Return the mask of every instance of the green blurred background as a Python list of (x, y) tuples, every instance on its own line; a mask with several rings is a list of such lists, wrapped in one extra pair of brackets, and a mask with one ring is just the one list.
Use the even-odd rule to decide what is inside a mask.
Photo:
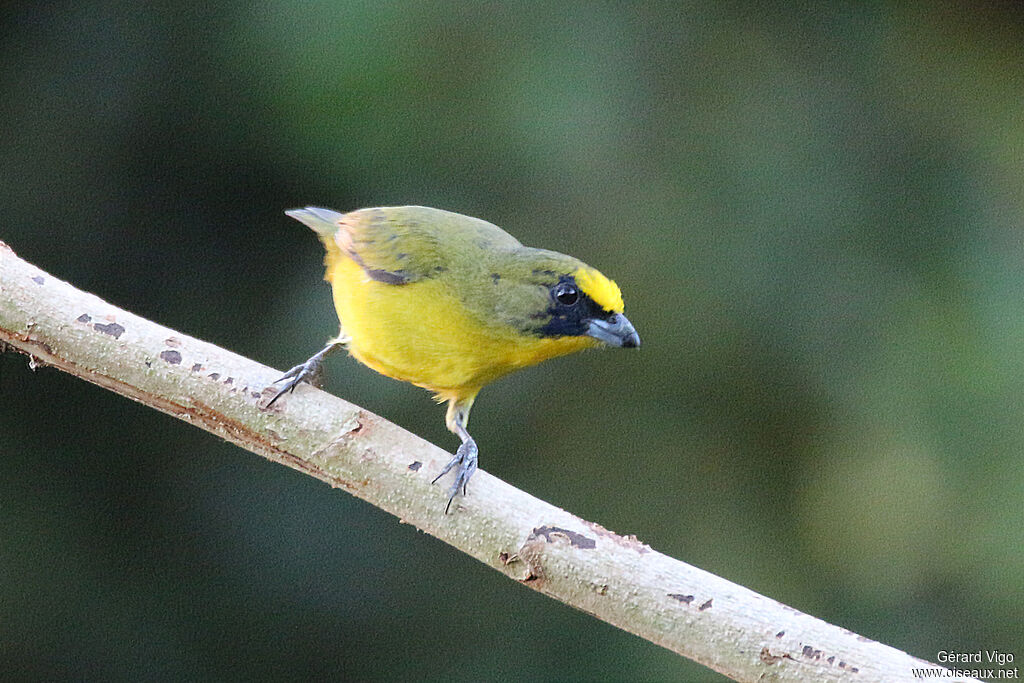
[[(483, 391), (472, 416), (484, 468), (537, 496), (814, 615), (932, 661), (939, 650), (998, 649), (1024, 659), (1024, 270), (1024, 18), (1014, 4), (934, 3), (399, 3), (266, 1), (217, 3), (7, 2), (0, 10), (0, 238), (26, 260), (136, 313), (282, 369), (304, 359), (337, 330), (318, 242), (282, 210), (313, 203), (341, 210), (415, 202), (488, 218), (529, 244), (572, 253), (617, 279), (645, 346), (638, 352), (582, 353), (510, 377)], [(703, 668), (530, 591), (354, 498), (98, 388), (8, 353), (0, 357), (0, 669), (27, 677), (119, 680), (279, 678), (507, 680), (511, 679), (722, 680)], [(447, 448), (457, 445), (428, 394), (336, 356), (327, 388)]]

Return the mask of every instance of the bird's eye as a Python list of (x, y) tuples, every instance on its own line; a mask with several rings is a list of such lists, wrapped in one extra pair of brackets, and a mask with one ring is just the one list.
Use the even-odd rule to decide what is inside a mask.
[(571, 306), (575, 304), (579, 299), (579, 295), (576, 287), (569, 283), (564, 282), (558, 284), (554, 291), (554, 295), (557, 301), (562, 305)]

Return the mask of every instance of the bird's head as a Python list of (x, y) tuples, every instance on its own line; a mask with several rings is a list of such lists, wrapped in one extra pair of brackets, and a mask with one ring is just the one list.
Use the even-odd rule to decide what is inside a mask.
[[(595, 269), (572, 257), (544, 250), (523, 248), (515, 268), (510, 269), (516, 276), (517, 294), (503, 299), (515, 307), (505, 319), (518, 319), (518, 327), (535, 337), (581, 341), (585, 338), (616, 347), (635, 348), (640, 346), (640, 338), (634, 327), (623, 313), (624, 305), (620, 290), (616, 283)], [(499, 285), (498, 274), (494, 274), (495, 282)]]

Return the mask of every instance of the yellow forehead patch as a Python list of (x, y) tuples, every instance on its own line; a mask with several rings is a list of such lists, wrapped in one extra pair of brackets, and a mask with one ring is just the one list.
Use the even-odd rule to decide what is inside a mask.
[(584, 268), (580, 267), (573, 275), (581, 290), (605, 310), (609, 312), (622, 313), (624, 309), (623, 301), (619, 287), (611, 280), (598, 271), (591, 268)]

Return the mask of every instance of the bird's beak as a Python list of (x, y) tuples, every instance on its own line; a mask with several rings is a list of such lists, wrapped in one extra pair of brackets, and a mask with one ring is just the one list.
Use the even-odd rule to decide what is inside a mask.
[(641, 346), (640, 338), (634, 327), (622, 313), (613, 315), (606, 320), (598, 319), (593, 319), (589, 321), (586, 334), (596, 339), (612, 346), (628, 348), (635, 348)]

